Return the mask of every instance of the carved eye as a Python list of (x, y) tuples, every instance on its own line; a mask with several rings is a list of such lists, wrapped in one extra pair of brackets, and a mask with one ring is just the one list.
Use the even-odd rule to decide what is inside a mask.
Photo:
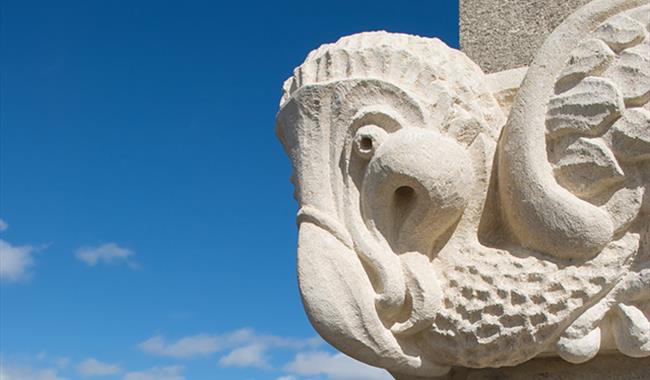
[(370, 159), (376, 150), (383, 142), (387, 136), (387, 132), (383, 129), (376, 125), (367, 125), (358, 129), (353, 142), (355, 151), (358, 156), (364, 159)]

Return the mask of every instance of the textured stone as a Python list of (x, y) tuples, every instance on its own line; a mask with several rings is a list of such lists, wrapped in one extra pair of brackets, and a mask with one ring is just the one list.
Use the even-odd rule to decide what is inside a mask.
[(587, 198), (599, 192), (624, 180), (624, 174), (610, 149), (601, 140), (584, 138), (580, 137), (569, 145), (562, 153), (562, 158), (555, 164), (555, 172), (560, 184), (582, 198)]
[[(646, 85), (644, 75), (632, 86), (627, 76), (620, 80), (610, 72), (649, 41), (645, 29), (638, 38), (639, 15), (650, 10), (649, 0), (596, 0), (577, 11), (550, 35), (529, 68), (488, 75), (462, 53), (435, 39), (382, 32), (359, 33), (313, 50), (285, 83), (277, 120), (277, 133), (293, 165), (298, 209), (298, 279), (305, 309), (315, 329), (331, 344), (356, 359), (388, 370), (398, 379), (432, 379), (438, 376), (474, 378), (533, 375), (553, 378), (576, 370), (563, 362), (582, 364), (601, 354), (618, 352), (637, 359), (650, 357), (650, 156), (648, 152), (648, 103), (643, 96), (625, 97)], [(557, 364), (566, 371), (540, 371), (533, 359)], [(600, 367), (595, 364), (585, 366), (581, 375)], [(475, 371), (470, 369), (511, 367), (516, 368)]]
[(624, 109), (624, 101), (621, 92), (614, 82), (604, 78), (594, 77), (587, 77), (568, 90), (552, 97), (549, 104), (546, 122), (551, 136), (555, 137), (572, 132), (590, 136), (598, 136), (618, 118), (622, 109)]
[[(578, 365), (571, 364), (554, 358), (535, 359), (515, 367), (507, 367), (495, 369), (453, 369), (450, 374), (435, 380), (647, 380), (650, 372), (650, 359), (635, 359), (618, 355), (603, 355), (596, 360)], [(396, 380), (418, 380), (410, 377), (398, 378)]]
[(620, 15), (609, 20), (600, 26), (594, 31), (594, 35), (609, 45), (614, 51), (619, 52), (627, 48), (635, 46), (644, 40), (646, 32), (645, 28), (642, 24), (630, 17)]
[(566, 66), (561, 72), (556, 85), (556, 92), (562, 92), (567, 88), (573, 86), (587, 76), (592, 75), (599, 75), (613, 62), (616, 56), (606, 43), (599, 39), (595, 38), (586, 41), (580, 45), (573, 51), (568, 61)]
[(621, 90), (626, 104), (630, 106), (642, 106), (650, 100), (650, 41), (645, 40), (645, 43), (634, 46), (622, 52), (616, 62), (604, 73), (604, 77), (608, 78), (614, 82)]
[(460, 0), (460, 42), (461, 50), (465, 53), (485, 71), (490, 73), (529, 65), (540, 47), (548, 35), (570, 14), (590, 0)]
[(623, 161), (638, 161), (650, 159), (650, 112), (642, 108), (633, 108), (626, 111), (623, 115), (611, 128), (611, 143), (613, 150), (617, 157)]
[(513, 104), (518, 90), (524, 78), (527, 71), (526, 67), (521, 68), (511, 69), (486, 75), (491, 91), (499, 104), (504, 114), (508, 114)]

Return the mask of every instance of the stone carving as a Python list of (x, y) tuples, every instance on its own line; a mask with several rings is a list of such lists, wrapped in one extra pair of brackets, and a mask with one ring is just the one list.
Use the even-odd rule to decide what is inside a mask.
[(513, 366), (540, 355), (557, 355), (574, 364), (588, 360), (603, 350), (617, 350), (630, 357), (650, 357), (650, 145), (650, 5), (647, 0), (595, 0), (573, 14), (547, 39), (513, 99), (513, 84), (494, 85), (501, 77), (488, 76), (462, 53), (435, 39), (381, 32), (355, 34), (313, 51), (285, 83), (276, 130), (293, 164), (299, 224), (298, 259), (299, 284), (306, 312), (318, 333), (343, 352), (372, 365), (385, 368), (399, 378), (441, 376), (455, 366), (475, 368)]

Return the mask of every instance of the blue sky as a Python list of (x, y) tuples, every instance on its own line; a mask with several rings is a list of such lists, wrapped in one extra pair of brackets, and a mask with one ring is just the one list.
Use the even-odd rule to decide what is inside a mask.
[(340, 354), (317, 337), (303, 311), (295, 279), (296, 207), (289, 181), (290, 164), (274, 134), (274, 124), (282, 83), (312, 49), (345, 35), (366, 30), (384, 30), (439, 37), (453, 47), (458, 45), (457, 1), (312, 1), (232, 2), (202, 1), (55, 1), (5, 0), (1, 1), (0, 220), (0, 349), (2, 380), (206, 380), (210, 379), (277, 380), (329, 379), (333, 380), (386, 379), (385, 372), (368, 368)]

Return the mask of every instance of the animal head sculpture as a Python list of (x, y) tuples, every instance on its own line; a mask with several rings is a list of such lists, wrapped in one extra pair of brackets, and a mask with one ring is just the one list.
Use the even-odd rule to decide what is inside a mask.
[(313, 325), (326, 340), (353, 357), (397, 374), (428, 377), (445, 374), (452, 365), (475, 367), (514, 365), (550, 350), (573, 362), (588, 360), (602, 347), (614, 346), (633, 356), (650, 355), (650, 332), (638, 334), (629, 332), (648, 323), (648, 295), (644, 288), (650, 280), (648, 245), (648, 187), (650, 167), (649, 66), (648, 21), (642, 17), (650, 8), (645, 1), (600, 0), (587, 5), (564, 23), (548, 40), (528, 73), (507, 120), (489, 85), (490, 79), (468, 57), (435, 39), (381, 32), (355, 34), (314, 50), (285, 83), (276, 130), (291, 160), (299, 210), (298, 273), (303, 303)]

